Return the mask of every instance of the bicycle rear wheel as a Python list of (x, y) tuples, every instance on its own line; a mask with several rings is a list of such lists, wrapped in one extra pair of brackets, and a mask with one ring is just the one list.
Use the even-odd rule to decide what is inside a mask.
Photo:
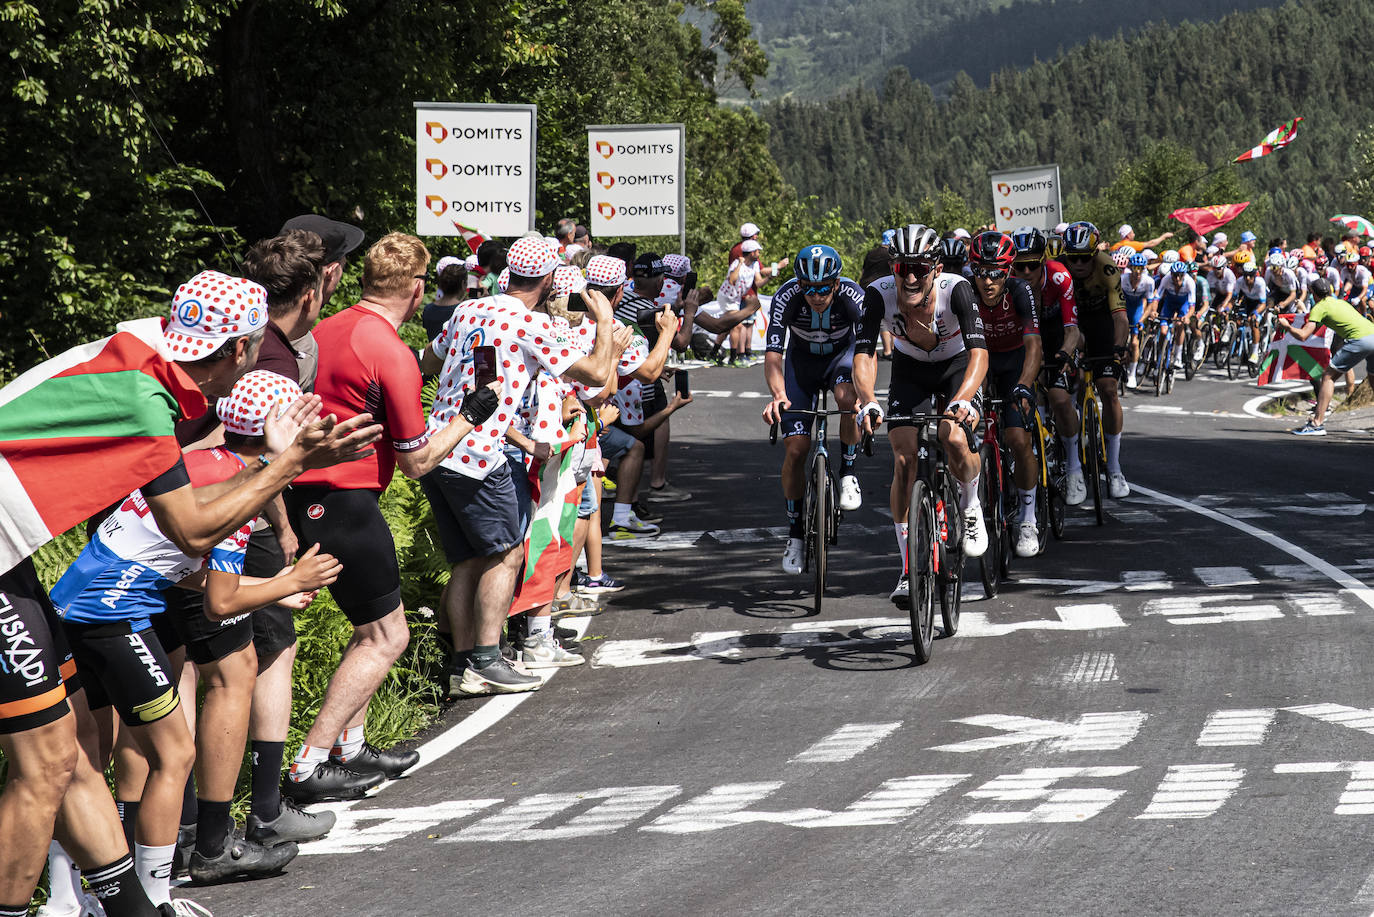
[(1051, 531), (1056, 540), (1063, 540), (1067, 513), (1067, 461), (1063, 445), (1058, 436), (1050, 435), (1045, 457), (1047, 466), (1048, 490), (1048, 507)]
[(812, 514), (808, 522), (809, 538), (813, 545), (814, 609), (817, 614), (821, 612), (826, 582), (831, 515), (834, 504), (833, 484), (824, 454), (818, 452), (812, 462), (811, 486), (815, 496), (812, 502)]
[(1165, 382), (1165, 377), (1169, 369), (1170, 353), (1166, 333), (1161, 330), (1157, 339), (1155, 360), (1154, 391), (1156, 397), (1160, 396)]
[(1191, 381), (1202, 363), (1205, 356), (1199, 358), (1196, 353), (1199, 349), (1199, 335), (1189, 331), (1184, 340), (1184, 370), (1185, 380)]
[(914, 657), (918, 666), (929, 661), (932, 651), (935, 577), (935, 552), (938, 539), (933, 496), (928, 484), (918, 477), (912, 484), (909, 506), (907, 546), (910, 596), (909, 609)]
[(939, 585), (939, 598), (943, 628), (943, 637), (951, 637), (957, 632), (960, 611), (963, 567), (965, 558), (962, 547), (963, 531), (963, 518), (958, 506), (956, 489), (951, 476), (946, 475), (943, 480), (941, 504), (944, 517), (943, 522), (938, 528), (942, 535), (940, 547), (938, 579)]
[(980, 493), (989, 540), (988, 549), (980, 560), (980, 576), (986, 598), (994, 598), (999, 591), (1002, 573), (1002, 551), (1005, 520), (998, 451), (995, 444), (985, 440), (980, 451), (982, 470), (980, 481)]
[[(1037, 553), (1043, 553), (1047, 546), (1051, 532), (1052, 522), (1050, 514), (1047, 488), (1036, 486), (1035, 506), (1038, 548)], [(1046, 468), (1046, 457), (1044, 453), (1044, 445), (1035, 431), (1029, 431), (1033, 434), (1030, 436), (1035, 473), (1038, 480), (1041, 476), (1042, 470)]]
[(1081, 441), (1083, 471), (1092, 496), (1097, 525), (1104, 525), (1104, 519), (1101, 457), (1103, 452), (1103, 432), (1097, 400), (1091, 398), (1086, 401), (1083, 414), (1083, 434)]

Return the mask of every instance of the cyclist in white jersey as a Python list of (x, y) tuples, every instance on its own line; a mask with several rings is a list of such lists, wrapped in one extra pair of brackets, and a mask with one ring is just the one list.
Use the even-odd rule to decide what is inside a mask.
[(1291, 308), (1298, 298), (1300, 290), (1300, 284), (1296, 274), (1287, 265), (1288, 258), (1282, 251), (1274, 250), (1266, 258), (1265, 281), (1269, 289), (1271, 306), (1281, 312)]
[(1250, 329), (1255, 345), (1248, 359), (1252, 363), (1258, 362), (1261, 356), (1259, 352), (1260, 332), (1258, 317), (1267, 308), (1268, 296), (1268, 287), (1263, 277), (1259, 275), (1255, 261), (1248, 261), (1241, 264), (1239, 277), (1235, 286), (1235, 311), (1238, 324), (1245, 320), (1255, 318)]
[[(862, 408), (864, 432), (872, 432), (886, 416), (875, 399), (877, 364), (875, 352), (882, 329), (892, 332), (894, 347), (887, 414), (904, 415), (933, 412), (938, 401), (958, 421), (975, 427), (982, 411), (980, 393), (988, 364), (986, 341), (973, 289), (964, 277), (940, 272), (940, 241), (934, 230), (920, 223), (898, 228), (889, 247), (894, 275), (877, 279), (865, 290), (864, 315), (855, 345), (854, 382)], [(976, 442), (970, 442), (960, 426), (945, 420), (939, 424), (939, 437), (957, 483), (965, 530), (963, 545), (966, 556), (982, 556), (988, 544), (977, 491), (981, 467)], [(917, 468), (918, 431), (910, 422), (897, 420), (888, 426), (895, 464), (889, 501), (903, 563), (901, 577), (889, 598), (902, 608), (910, 605), (905, 533), (910, 487)]]
[(1341, 295), (1340, 297), (1358, 308), (1362, 308), (1364, 300), (1368, 297), (1371, 280), (1371, 271), (1360, 262), (1360, 256), (1357, 249), (1347, 249), (1343, 256), (1344, 264), (1339, 274)]
[(1121, 274), (1122, 293), (1126, 303), (1129, 328), (1128, 354), (1126, 387), (1130, 389), (1137, 388), (1137, 371), (1139, 351), (1139, 335), (1141, 322), (1147, 315), (1156, 285), (1154, 278), (1147, 269), (1148, 259), (1145, 255), (1138, 253), (1130, 256), (1127, 270)]

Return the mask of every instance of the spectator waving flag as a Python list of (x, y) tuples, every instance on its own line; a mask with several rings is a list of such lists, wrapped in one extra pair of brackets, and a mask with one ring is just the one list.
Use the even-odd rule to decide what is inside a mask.
[(478, 249), (487, 239), (486, 237), (474, 229), (454, 220), (453, 224), (459, 231), (474, 256)]
[(1295, 117), (1269, 133), (1258, 145), (1236, 157), (1235, 162), (1250, 160), (1268, 155), (1289, 145), (1296, 136), (1298, 122), (1302, 121), (1303, 117)]
[(1184, 208), (1172, 212), (1169, 216), (1184, 223), (1199, 233), (1205, 235), (1233, 220), (1248, 207), (1250, 202), (1246, 201), (1242, 203)]
[[(1257, 384), (1263, 386), (1286, 380), (1302, 380), (1319, 378), (1328, 366), (1331, 358), (1330, 345), (1333, 332), (1329, 329), (1324, 328), (1306, 341), (1301, 341), (1291, 334), (1286, 334), (1275, 339), (1262, 360)], [(1296, 315), (1283, 315), (1284, 319), (1302, 324)]]

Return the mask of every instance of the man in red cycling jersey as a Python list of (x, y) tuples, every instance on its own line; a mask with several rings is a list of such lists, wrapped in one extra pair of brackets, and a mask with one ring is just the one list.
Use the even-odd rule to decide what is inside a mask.
[(1034, 556), (1040, 550), (1035, 510), (1038, 469), (1027, 430), (1035, 399), (1031, 388), (1040, 370), (1042, 359), (1041, 337), (1032, 288), (1024, 279), (1008, 277), (1017, 251), (1010, 235), (990, 230), (976, 235), (969, 246), (972, 280), (989, 352), (988, 377), (1002, 403), (1001, 435), (1014, 455), (1018, 504), (1016, 554), (1022, 557)]

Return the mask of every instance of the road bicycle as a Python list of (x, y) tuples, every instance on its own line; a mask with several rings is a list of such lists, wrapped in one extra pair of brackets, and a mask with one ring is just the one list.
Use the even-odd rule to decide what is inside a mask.
[(1092, 496), (1096, 522), (1100, 527), (1105, 521), (1103, 502), (1103, 477), (1106, 466), (1105, 430), (1103, 425), (1101, 399), (1095, 384), (1095, 376), (1088, 359), (1080, 359), (1078, 364), (1081, 371), (1081, 378), (1078, 393), (1078, 409), (1080, 420), (1080, 435), (1079, 444), (1081, 465), (1085, 481)]
[[(789, 413), (809, 415), (811, 419), (810, 435), (812, 445), (807, 461), (806, 490), (803, 504), (804, 544), (803, 570), (813, 573), (814, 609), (817, 614), (821, 612), (826, 584), (829, 549), (837, 544), (839, 523), (842, 515), (839, 507), (837, 482), (826, 444), (829, 416), (853, 415), (851, 411), (827, 410), (828, 393), (823, 391), (816, 397), (810, 410), (789, 409)], [(779, 424), (775, 423), (770, 426), (770, 443), (776, 445), (779, 433)]]
[(1031, 425), (1028, 429), (1038, 468), (1036, 514), (1038, 529), (1039, 552), (1043, 553), (1047, 546), (1050, 533), (1057, 540), (1063, 540), (1067, 513), (1067, 481), (1068, 465), (1066, 452), (1061, 439), (1055, 429), (1047, 391), (1038, 379), (1034, 387), (1036, 401), (1027, 417)]
[(994, 396), (984, 399), (985, 416), (979, 453), (981, 458), (980, 495), (988, 537), (988, 548), (980, 559), (980, 576), (986, 598), (996, 597), (1002, 580), (1009, 575), (1009, 564), (1014, 542), (1009, 521), (1013, 516), (1015, 487), (1011, 469), (1013, 461), (1009, 448), (1002, 442), (1000, 408), (1003, 402)]

